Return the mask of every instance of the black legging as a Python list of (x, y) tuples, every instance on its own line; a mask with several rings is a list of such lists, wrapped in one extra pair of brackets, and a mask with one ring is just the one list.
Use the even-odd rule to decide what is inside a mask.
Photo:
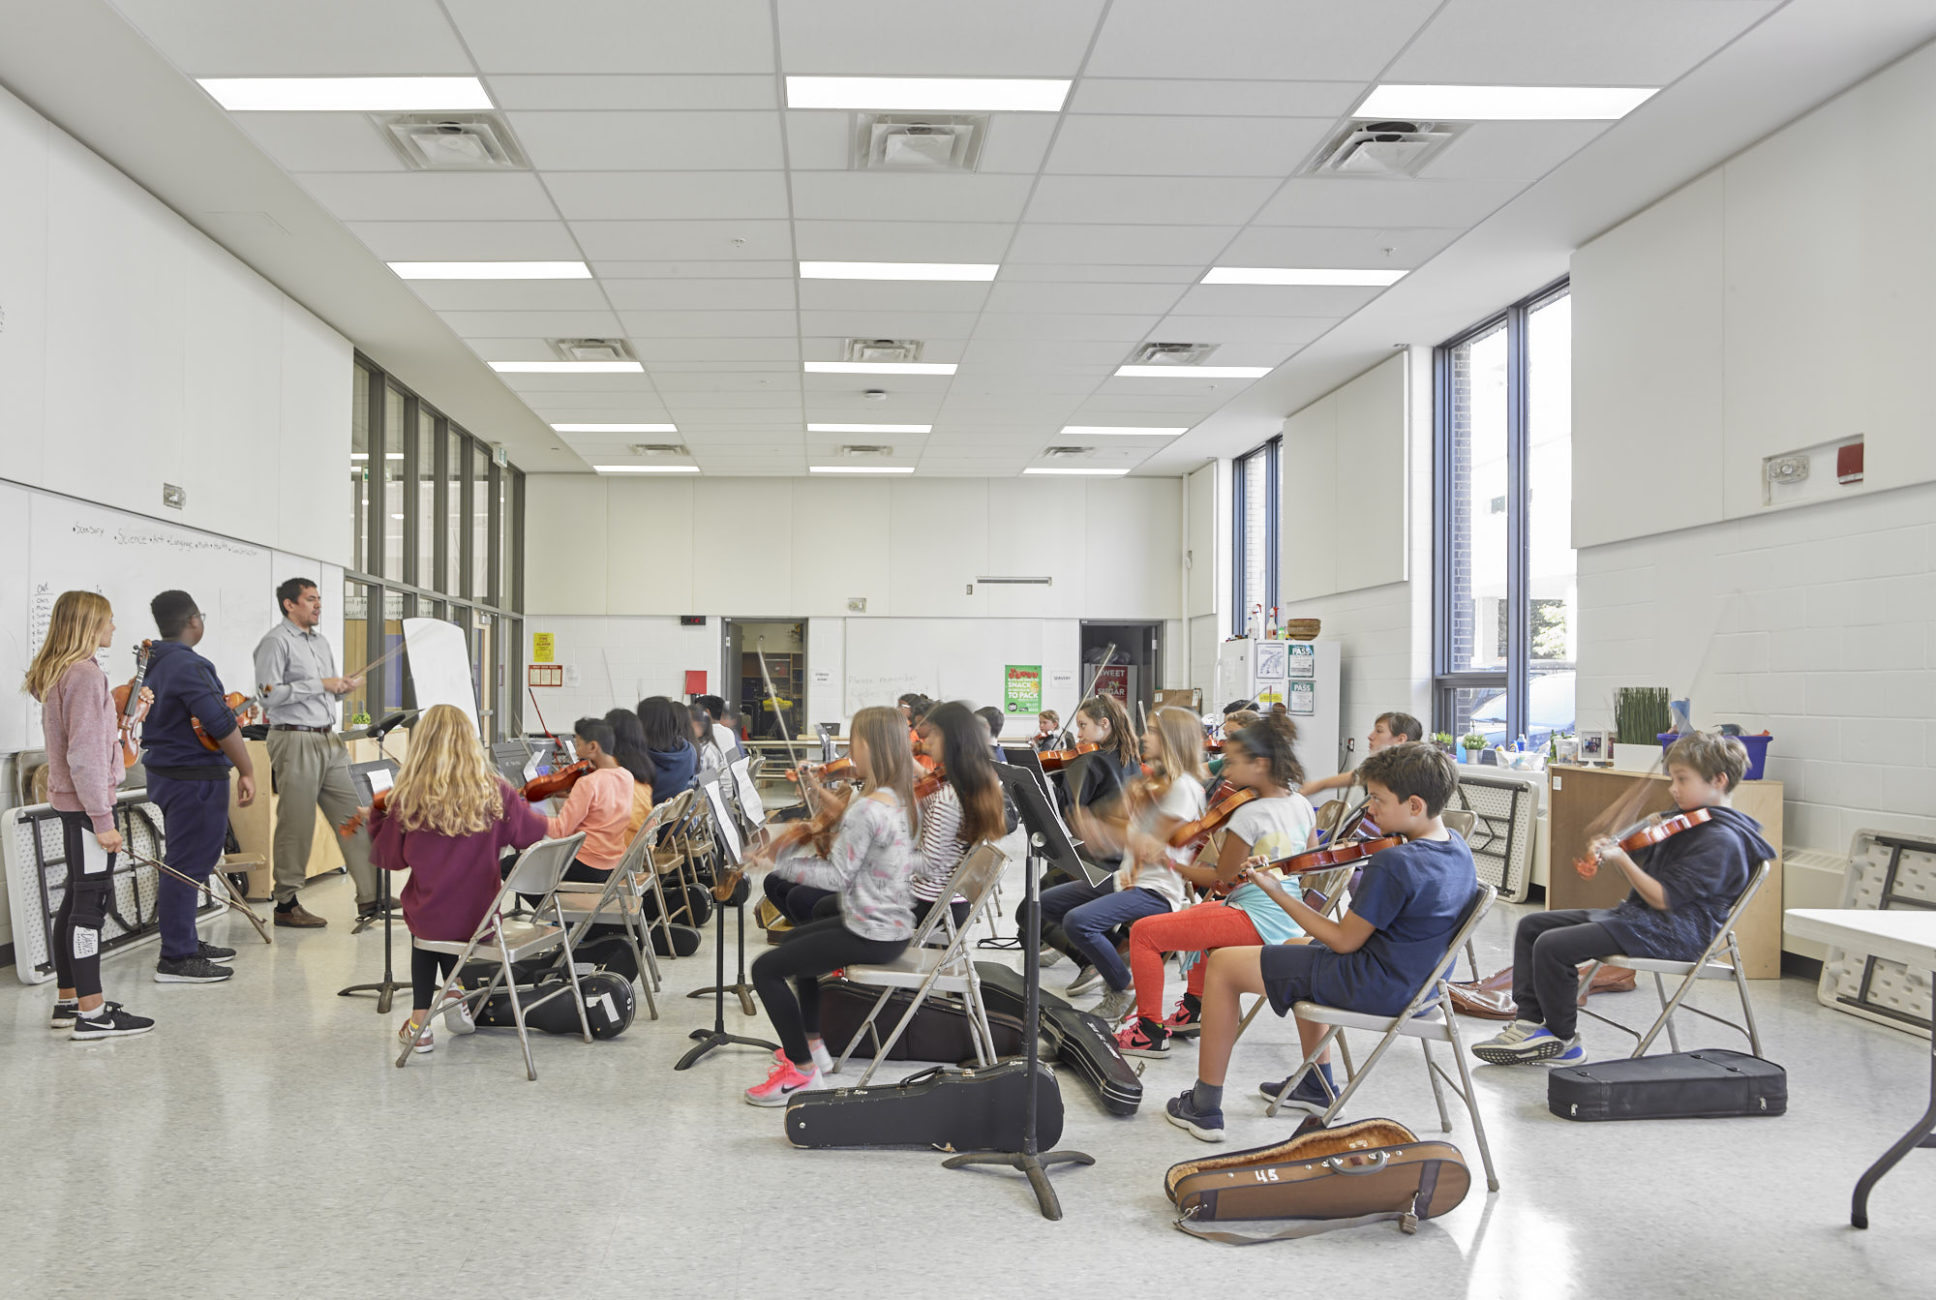
[(59, 811), (68, 877), (62, 901), (56, 913), (53, 942), (57, 988), (73, 988), (80, 1000), (102, 994), (99, 953), (101, 932), (112, 889), (112, 875), (117, 855), (106, 855), (106, 866), (91, 873), (86, 872), (85, 843), (93, 834), (91, 819), (83, 812)]
[(1513, 980), (1517, 1019), (1544, 1023), (1555, 1037), (1569, 1039), (1577, 1031), (1579, 964), (1619, 953), (1622, 946), (1603, 925), (1590, 921), (1590, 913), (1581, 909), (1531, 913), (1520, 920), (1515, 934)]
[(797, 925), (806, 923), (815, 918), (817, 905), (827, 899), (837, 897), (837, 892), (784, 879), (776, 873), (769, 872), (762, 883), (765, 896), (788, 920)]
[[(969, 913), (969, 903), (964, 899), (955, 899), (949, 905), (957, 932), (966, 924)], [(914, 923), (917, 929), (925, 922), (939, 900), (925, 900), (915, 899), (914, 904)], [(936, 938), (930, 942), (940, 943), (945, 940), (945, 933), (937, 929)]]
[(432, 1001), (455, 965), (456, 959), (454, 955), (423, 950), (412, 946), (411, 969), (413, 992), (413, 1011), (431, 1009)]
[(906, 939), (887, 941), (866, 939), (848, 930), (838, 916), (813, 921), (795, 928), (777, 945), (756, 958), (751, 967), (751, 979), (790, 1061), (807, 1072), (812, 1068), (807, 1036), (818, 1034), (818, 976), (854, 964), (883, 964), (900, 956), (909, 944)]

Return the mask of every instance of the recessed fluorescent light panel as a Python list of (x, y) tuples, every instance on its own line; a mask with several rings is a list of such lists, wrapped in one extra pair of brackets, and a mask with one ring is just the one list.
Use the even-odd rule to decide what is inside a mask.
[(1213, 267), (1200, 283), (1212, 285), (1295, 286), (1347, 286), (1380, 287), (1391, 285), (1408, 273), (1405, 269), (1295, 268)]
[(862, 424), (808, 423), (806, 431), (818, 433), (926, 434), (931, 432), (933, 426), (928, 424)]
[(1070, 80), (1036, 79), (787, 76), (786, 81), (787, 107), (799, 109), (960, 112), (1060, 112), (1072, 85)]
[(1463, 121), (1508, 120), (1619, 120), (1657, 92), (1655, 88), (1623, 87), (1407, 85), (1379, 85), (1353, 113), (1353, 118), (1444, 119)]
[(674, 433), (678, 431), (677, 425), (668, 423), (621, 423), (611, 424), (589, 423), (560, 423), (549, 426), (559, 433)]
[(1119, 469), (1062, 467), (1028, 467), (1023, 470), (1024, 475), (1065, 476), (1125, 476), (1129, 471), (1125, 468)]
[(866, 466), (862, 465), (846, 466), (831, 465), (833, 466), (809, 466), (809, 472), (815, 474), (911, 474), (915, 472), (914, 467), (888, 466)]
[(699, 473), (699, 467), (695, 465), (594, 465), (595, 472), (606, 475), (629, 474), (693, 473)]
[(449, 262), (389, 262), (389, 266), (399, 277), (409, 280), (558, 280), (591, 278), (589, 267), (581, 261), (518, 262), (514, 261), (453, 261)]
[(1062, 435), (1087, 436), (1153, 436), (1172, 437), (1184, 434), (1188, 428), (1127, 427), (1117, 426), (1066, 426), (1061, 429)]
[(564, 374), (594, 374), (643, 373), (642, 363), (635, 361), (517, 361), (497, 362), (489, 362), (492, 370), (503, 373)]
[(349, 77), (201, 78), (198, 83), (228, 111), (307, 111), (396, 112), (493, 109), (493, 105), (479, 78), (456, 76), (452, 77)]
[(993, 281), (999, 270), (999, 264), (983, 264), (803, 261), (798, 265), (801, 279), (871, 280), (886, 281), (955, 281), (982, 282)]
[(957, 363), (932, 363), (910, 362), (891, 363), (808, 361), (803, 363), (805, 373), (834, 374), (866, 374), (950, 376), (956, 373)]
[(1113, 377), (1121, 378), (1186, 379), (1252, 379), (1262, 377), (1270, 373), (1272, 367), (1146, 365), (1125, 365), (1118, 368)]

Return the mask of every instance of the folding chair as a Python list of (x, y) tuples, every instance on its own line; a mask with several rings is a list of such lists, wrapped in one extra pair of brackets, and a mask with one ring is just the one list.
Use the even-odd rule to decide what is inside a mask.
[[(469, 940), (463, 942), (413, 939), (415, 948), (457, 957), (415, 1039), (404, 1046), (395, 1064), (401, 1069), (408, 1063), (434, 1017), (444, 1010), (443, 998), (456, 988), (465, 965), (473, 959), (497, 965), (485, 988), (463, 993), (463, 1002), (484, 1005), (503, 980), (507, 988), (529, 1079), (535, 1082), (536, 1076), (525, 1019), (526, 1012), (567, 991), (561, 987), (526, 1006), (519, 997), (512, 963), (562, 947), (569, 991), (580, 1019), (583, 1041), (592, 1042), (566, 926), (557, 901), (557, 887), (585, 838), (582, 832), (563, 839), (544, 840), (524, 850), (501, 885), (499, 894)], [(516, 920), (501, 914), (504, 903), (523, 892), (541, 896), (531, 913), (533, 920)], [(548, 907), (557, 924), (545, 924), (540, 920)]]
[[(1469, 845), (1478, 820), (1477, 814), (1471, 810), (1446, 808), (1441, 811), (1441, 820), (1447, 829), (1456, 832)], [(1469, 940), (1465, 949), (1473, 981), (1477, 982), (1483, 978), (1478, 969), (1474, 944)]]
[[(1613, 955), (1585, 965), (1579, 987), (1579, 1000), (1583, 1003), (1595, 973), (1603, 965), (1613, 965), (1653, 974), (1661, 1007), (1659, 1015), (1644, 1035), (1581, 1004), (1579, 1012), (1639, 1040), (1631, 1057), (1642, 1057), (1665, 1026), (1673, 1052), (1681, 1051), (1672, 1018), (1678, 1009), (1698, 1014), (1743, 1033), (1748, 1038), (1753, 1056), (1763, 1056), (1735, 930), (1744, 912), (1771, 873), (1771, 863), (1762, 862), (1736, 901), (1714, 937), (1697, 960), (1691, 962)], [(1697, 982), (1704, 979), (1734, 981), (1745, 1021), (1738, 1023), (1682, 1002)], [(1663, 975), (1680, 975), (1680, 983), (1670, 999), (1665, 992)], [(1720, 958), (1725, 947), (1726, 961)]]
[[(669, 926), (675, 914), (683, 916), (686, 924), (697, 927), (699, 920), (692, 912), (686, 891), (698, 884), (689, 871), (681, 832), (692, 805), (695, 792), (689, 789), (664, 801), (653, 809), (653, 818), (659, 828), (648, 856), (655, 878), (670, 875), (674, 881), (678, 902), (668, 907), (663, 890), (659, 888), (660, 918)], [(668, 936), (668, 952), (672, 948)]]
[(591, 926), (614, 912), (635, 954), (641, 985), (651, 1019), (659, 1019), (655, 993), (661, 983), (646, 920), (645, 884), (657, 885), (656, 874), (641, 869), (652, 844), (653, 822), (649, 817), (599, 891), (562, 885), (556, 895), (561, 915), (571, 924), (570, 942), (575, 949)]
[[(844, 975), (855, 983), (881, 987), (882, 992), (834, 1066), (838, 1074), (866, 1034), (876, 1043), (873, 1059), (858, 1086), (865, 1087), (931, 991), (961, 996), (974, 1031), (977, 1062), (987, 1066), (997, 1055), (967, 937), (991, 901), (994, 886), (1006, 865), (1006, 858), (995, 846), (983, 843), (970, 850), (956, 869), (941, 897), (946, 901), (959, 892), (969, 898), (970, 910), (966, 923), (957, 930), (945, 901), (931, 909), (900, 957), (888, 964), (848, 966)], [(916, 989), (904, 1014), (883, 1043), (873, 1025), (895, 989)], [(924, 941), (939, 927), (950, 936), (944, 948), (924, 947)]]
[[(1334, 919), (1344, 907), (1344, 888), (1354, 871), (1354, 866), (1348, 865), (1328, 871), (1308, 873), (1298, 878), (1299, 889), (1307, 891), (1314, 889), (1325, 895), (1326, 901), (1320, 914), (1329, 919)], [(1268, 1004), (1268, 998), (1259, 996), (1243, 1017), (1233, 1043), (1241, 1038), (1262, 1009)], [(1204, 959), (1209, 960), (1206, 952)]]
[[(1381, 1033), (1380, 1041), (1361, 1066), (1350, 1071), (1344, 1087), (1320, 1118), (1320, 1124), (1328, 1125), (1393, 1043), (1403, 1036), (1419, 1040), (1444, 1132), (1452, 1130), (1440, 1079), (1462, 1099), (1471, 1116), (1491, 1192), (1499, 1187), (1445, 974), (1495, 901), (1496, 890), (1481, 883), (1464, 910), (1454, 934), (1426, 980), (1398, 1016), (1367, 1014), (1300, 1000), (1291, 1010), (1300, 1021), (1326, 1026), (1325, 1032), (1271, 1103), (1267, 1113), (1274, 1116), (1286, 1097), (1309, 1072), (1335, 1037), (1343, 1050), (1342, 1030), (1348, 1028)], [(1447, 1043), (1460, 1075), (1456, 1083), (1430, 1055), (1430, 1042)]]

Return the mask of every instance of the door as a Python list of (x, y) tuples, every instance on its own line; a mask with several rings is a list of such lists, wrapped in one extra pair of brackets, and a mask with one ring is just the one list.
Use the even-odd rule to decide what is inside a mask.
[(745, 735), (746, 731), (740, 720), (744, 712), (741, 670), (743, 635), (742, 624), (731, 618), (721, 618), (721, 635), (722, 643), (720, 668), (717, 676), (719, 693), (725, 703), (727, 717), (719, 719), (737, 735)]
[[(1148, 713), (1154, 706), (1155, 692), (1161, 680), (1162, 622), (1111, 623), (1086, 621), (1080, 626), (1081, 688), (1088, 689), (1093, 678), (1096, 691), (1117, 695), (1139, 730), (1144, 726)], [(1114, 652), (1105, 668), (1102, 660), (1112, 646)]]

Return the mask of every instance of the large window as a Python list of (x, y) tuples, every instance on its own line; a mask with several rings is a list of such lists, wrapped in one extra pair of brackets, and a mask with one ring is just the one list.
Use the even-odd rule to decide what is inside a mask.
[[(516, 736), (522, 728), (519, 649), (509, 631), (522, 631), (523, 474), (514, 467), (494, 464), (490, 446), (466, 432), (361, 356), (356, 363), (352, 442), (352, 563), (345, 575), (343, 665), (352, 675), (393, 648), (402, 635), (402, 620), (421, 614), (449, 621), (464, 631), (475, 673), (480, 721), (492, 740)], [(351, 720), (414, 702), (401, 656), (384, 662), (348, 701)]]
[(1436, 728), (1461, 736), (1475, 731), (1510, 747), (1522, 734), (1538, 745), (1551, 733), (1575, 728), (1576, 560), (1570, 541), (1571, 463), (1570, 301), (1563, 281), (1516, 304), (1436, 349), (1435, 623)]
[(1234, 565), (1233, 635), (1245, 634), (1253, 608), (1260, 614), (1260, 624), (1278, 603), (1278, 531), (1280, 439), (1275, 438), (1235, 461), (1233, 479)]

